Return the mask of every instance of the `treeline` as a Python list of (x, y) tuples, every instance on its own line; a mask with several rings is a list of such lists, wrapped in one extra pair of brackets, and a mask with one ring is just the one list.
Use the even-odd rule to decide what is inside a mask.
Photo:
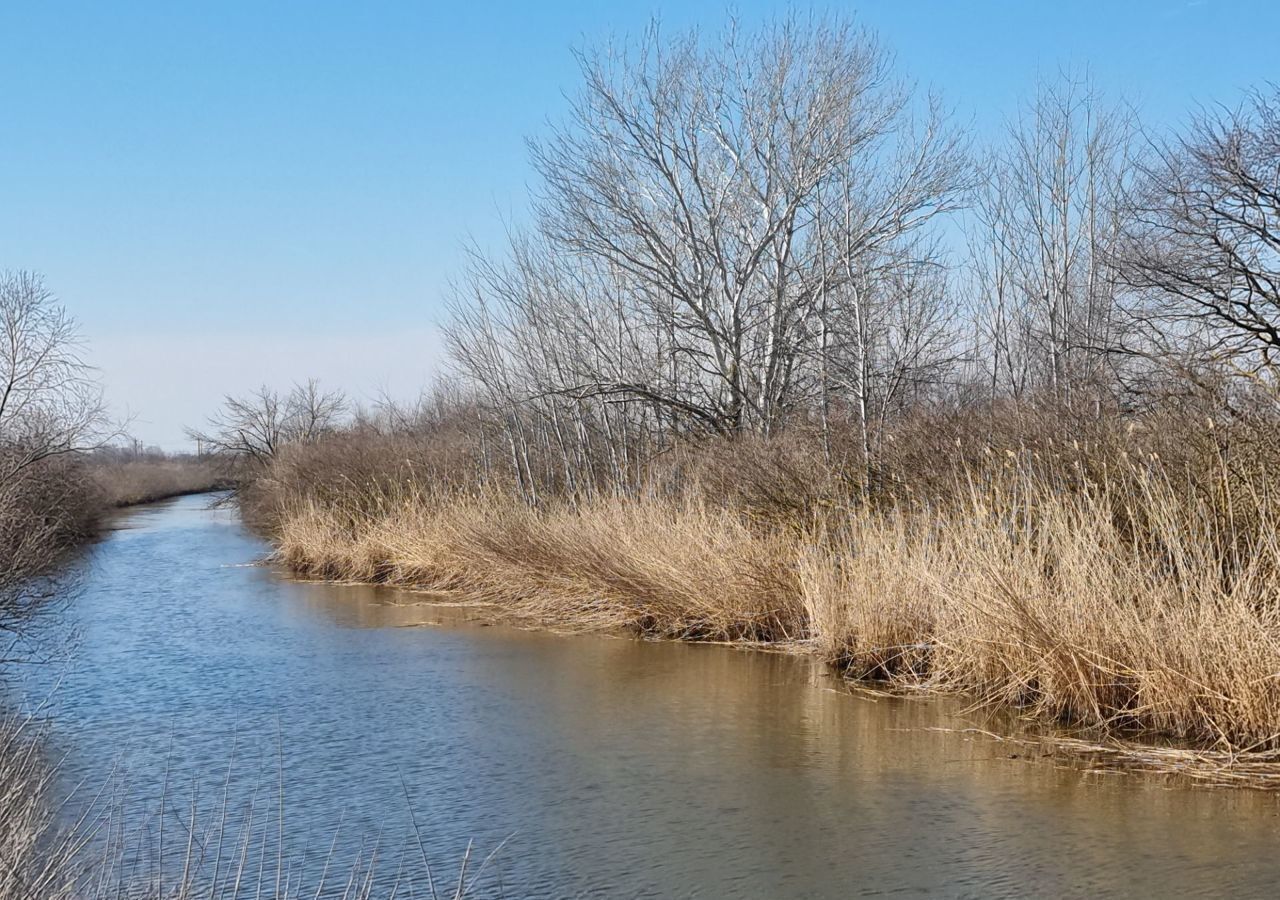
[(1201, 111), (1180, 135), (1144, 132), (1131, 108), (1105, 98), (1087, 79), (1066, 75), (1040, 86), (991, 146), (982, 146), (952, 121), (939, 97), (918, 95), (874, 35), (842, 20), (788, 17), (751, 32), (735, 24), (717, 38), (651, 30), (638, 42), (580, 54), (583, 84), (565, 121), (529, 145), (537, 181), (530, 222), (494, 253), (475, 248), (452, 293), (445, 330), (456, 374), (411, 409), (387, 403), (354, 414), (343, 397), (308, 382), (282, 394), (268, 388), (228, 403), (195, 437), (207, 448), (263, 465), (289, 443), (310, 443), (341, 425), (382, 433), (467, 433), (482, 479), (512, 480), (525, 499), (643, 491), (653, 465), (680, 446), (720, 438), (814, 434), (823, 457), (868, 492), (898, 476), (894, 432), (935, 426), (1009, 437), (1028, 421), (1041, 441), (1048, 423), (1067, 441), (1112, 421), (1138, 425), (1174, 414), (1252, 433), (1272, 427), (1280, 407), (1275, 354), (1280, 343), (1280, 185), (1280, 89), (1260, 88), (1234, 108)]
[(787, 19), (753, 32), (732, 27), (722, 39), (649, 33), (639, 44), (581, 55), (583, 86), (566, 121), (530, 145), (538, 182), (530, 225), (494, 254), (476, 251), (453, 296), (445, 334), (493, 456), (502, 451), (531, 499), (539, 489), (532, 456), (556, 458), (561, 489), (637, 488), (648, 460), (686, 436), (770, 435), (799, 425), (821, 431), (827, 455), (835, 422), (855, 430), (857, 461), (871, 478), (892, 428), (920, 413), (959, 412), (990, 417), (1010, 408), (1057, 409), (1069, 417), (1135, 414), (1192, 396), (1224, 415), (1275, 409), (1280, 238), (1276, 234), (1279, 93), (1268, 87), (1232, 111), (1200, 113), (1186, 133), (1165, 139), (1142, 132), (1131, 109), (1107, 101), (1089, 81), (1068, 76), (1041, 86), (993, 147), (980, 147), (949, 119), (939, 98), (917, 96), (875, 37), (842, 21)]
[[(1104, 97), (1088, 79), (1066, 75), (1040, 86), (991, 146), (982, 146), (949, 118), (940, 99), (913, 91), (874, 36), (841, 21), (790, 18), (754, 31), (732, 28), (720, 39), (649, 32), (639, 43), (581, 54), (583, 85), (566, 120), (530, 145), (537, 181), (530, 222), (494, 253), (475, 248), (452, 293), (446, 333), (457, 378), (414, 410), (383, 408), (363, 418), (377, 429), (431, 430), (447, 416), (474, 437), (484, 478), (513, 478), (525, 499), (642, 491), (652, 464), (684, 442), (797, 432), (816, 434), (825, 462), (839, 464), (868, 491), (890, 474), (893, 432), (918, 420), (981, 420), (999, 434), (1007, 417), (1062, 421), (1065, 439), (1087, 422), (1171, 414), (1270, 428), (1276, 415), (1280, 250), (1276, 229), (1280, 91), (1262, 87), (1235, 107), (1201, 111), (1179, 135), (1144, 132), (1131, 108)], [(201, 438), (261, 462), (290, 440), (310, 441), (342, 415), (342, 403), (309, 384), (310, 397), (235, 397)]]

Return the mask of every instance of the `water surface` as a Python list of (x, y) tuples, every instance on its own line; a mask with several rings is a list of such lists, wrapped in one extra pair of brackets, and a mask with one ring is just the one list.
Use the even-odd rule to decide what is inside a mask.
[(283, 769), (289, 840), (329, 841), (340, 821), (339, 856), (381, 832), (388, 856), (408, 832), (411, 805), (433, 860), (447, 870), (471, 839), (482, 855), (506, 840), (494, 863), (505, 897), (610, 897), (1085, 896), (1267, 894), (1280, 876), (1276, 800), (1263, 794), (1187, 789), (1139, 777), (1085, 775), (1042, 760), (1010, 759), (1010, 746), (954, 731), (974, 723), (943, 703), (869, 697), (843, 690), (819, 667), (785, 655), (488, 627), (396, 590), (297, 583), (256, 562), (268, 549), (227, 511), (209, 511), (206, 498), (192, 497), (133, 511), (92, 553), (83, 589), (66, 610), (81, 639), (53, 701), (58, 740), (68, 755), (63, 777), (92, 785), (113, 769), (136, 804), (166, 793), (176, 810), (196, 784), (203, 799), (215, 795), (230, 762), (237, 792), (249, 787), (249, 773)]

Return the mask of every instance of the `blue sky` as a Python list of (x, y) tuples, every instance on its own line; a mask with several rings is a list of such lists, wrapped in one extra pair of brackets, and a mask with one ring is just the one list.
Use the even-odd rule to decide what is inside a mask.
[[(640, 31), (654, 13), (668, 26), (718, 29), (729, 6), (714, 2), (599, 4), (552, 0), (539, 3), (319, 2), (70, 2), (0, 3), (0, 267), (36, 269), (81, 321), (114, 406), (132, 413), (138, 437), (173, 449), (183, 447), (182, 425), (199, 422), (224, 392), (316, 376), (361, 398), (382, 387), (409, 396), (442, 361), (436, 330), (446, 281), (459, 270), (462, 242), (497, 243), (503, 216), (519, 218), (530, 177), (523, 142), (561, 114), (577, 75), (570, 48)], [(982, 134), (993, 134), (1042, 73), (1088, 66), (1103, 90), (1135, 101), (1149, 126), (1176, 123), (1196, 103), (1237, 102), (1243, 89), (1280, 76), (1273, 45), (1280, 28), (1280, 3), (1214, 0), (1119, 2), (881, 2), (813, 6), (856, 15), (896, 51), (902, 73), (936, 89)], [(749, 25), (786, 7), (747, 1), (732, 6)]]

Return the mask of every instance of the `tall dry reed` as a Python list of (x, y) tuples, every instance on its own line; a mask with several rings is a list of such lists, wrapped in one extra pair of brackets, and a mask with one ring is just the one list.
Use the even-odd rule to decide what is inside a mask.
[(610, 498), (577, 505), (561, 504), (540, 511), (498, 494), (436, 502), (428, 494), (408, 492), (402, 501), (370, 515), (306, 502), (281, 516), (278, 558), (296, 571), (326, 579), (385, 582), (465, 592), (469, 598), (498, 605), (511, 614), (565, 627), (606, 629), (626, 628), (661, 637), (710, 640), (777, 641), (802, 637), (803, 617), (791, 535), (756, 532), (732, 512), (689, 502), (656, 501), (639, 502)]
[[(946, 490), (903, 491), (903, 501), (870, 503), (862, 492), (807, 501), (789, 516), (761, 515), (746, 490), (727, 498), (723, 490), (651, 491), (642, 496), (559, 499), (532, 506), (501, 490), (459, 491), (403, 473), (324, 492), (275, 490), (278, 557), (297, 571), (319, 578), (396, 583), (456, 591), (513, 615), (563, 627), (622, 628), (668, 638), (791, 643), (806, 646), (855, 677), (975, 695), (988, 702), (1113, 734), (1159, 734), (1226, 749), (1280, 749), (1280, 520), (1262, 470), (1191, 468), (1112, 446), (1105, 457), (1071, 446), (993, 453), (953, 468)], [(817, 461), (812, 482), (834, 483)]]

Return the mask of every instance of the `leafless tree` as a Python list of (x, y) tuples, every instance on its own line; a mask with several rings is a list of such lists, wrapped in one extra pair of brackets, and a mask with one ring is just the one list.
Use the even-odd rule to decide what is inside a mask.
[(339, 422), (348, 407), (345, 395), (339, 391), (325, 392), (314, 378), (294, 386), (284, 395), (266, 385), (246, 395), (226, 397), (222, 408), (211, 417), (204, 428), (187, 430), (189, 438), (198, 442), (204, 452), (229, 456), (261, 464), (267, 463), (288, 444), (313, 442), (331, 431)]
[[(825, 424), (830, 405), (861, 389), (864, 426), (893, 406), (882, 390), (906, 382), (903, 367), (921, 366), (937, 335), (889, 363), (895, 337), (939, 326), (947, 317), (922, 312), (926, 292), (915, 290), (907, 303), (890, 297), (889, 284), (923, 285), (922, 271), (939, 261), (928, 233), (934, 218), (959, 206), (966, 186), (966, 149), (936, 98), (919, 98), (894, 75), (890, 58), (872, 35), (843, 21), (790, 17), (749, 33), (732, 24), (718, 43), (691, 33), (667, 39), (655, 25), (639, 44), (579, 55), (585, 85), (568, 122), (531, 147), (541, 184), (532, 228), (511, 238), (503, 257), (474, 253), (469, 272), (455, 289), (446, 337), (461, 373), (476, 384), (522, 483), (532, 496), (536, 459), (557, 460), (558, 480), (574, 491), (601, 479), (625, 486), (649, 455), (683, 433), (767, 433), (819, 406)], [(859, 366), (872, 377), (849, 378)]]
[(1131, 147), (1135, 126), (1131, 113), (1100, 98), (1089, 79), (1066, 74), (1040, 85), (1033, 101), (1011, 125), (1006, 140), (989, 153), (970, 234), (973, 305), (985, 377), (992, 395), (1043, 392), (1068, 405), (1082, 388), (1095, 394), (1106, 381), (1109, 351), (1119, 338), (1118, 288), (1110, 257), (1119, 236), (1122, 199), (1134, 173)]
[(0, 273), (0, 486), (44, 460), (93, 448), (109, 437), (102, 391), (91, 367), (83, 360), (77, 324), (45, 286), (41, 276), (25, 271)]
[(289, 442), (311, 443), (331, 431), (347, 409), (347, 399), (341, 391), (323, 391), (317, 379), (312, 378), (293, 387), (285, 401), (286, 428), (285, 439)]
[(750, 34), (732, 24), (721, 43), (709, 46), (694, 33), (665, 42), (655, 26), (637, 49), (581, 55), (585, 88), (569, 124), (533, 147), (534, 163), (545, 184), (538, 207), (540, 228), (565, 253), (585, 256), (626, 277), (626, 303), (675, 362), (674, 381), (623, 382), (602, 378), (583, 388), (649, 400), (724, 432), (770, 429), (805, 390), (803, 360), (815, 349), (814, 319), (822, 293), (846, 278), (819, 238), (819, 223), (829, 220), (823, 233), (845, 258), (892, 242), (952, 203), (957, 192), (958, 144), (937, 104), (928, 104), (922, 127), (913, 128), (910, 91), (893, 76), (890, 58), (873, 36), (844, 22), (790, 17)]
[(860, 267), (852, 268), (834, 303), (824, 310), (825, 343), (824, 372), (831, 389), (849, 404), (858, 433), (865, 479), (869, 481), (887, 429), (905, 411), (916, 406), (948, 382), (960, 358), (956, 335), (956, 308), (942, 264), (927, 250), (909, 244), (900, 257), (896, 252), (878, 261), (863, 259)]
[(1132, 316), (1142, 326), (1143, 350), (1197, 366), (1224, 367), (1273, 392), (1280, 389), (1280, 87), (1257, 93), (1242, 108), (1201, 113), (1183, 138), (1155, 144), (1133, 197), (1119, 259), (1126, 284), (1135, 290)]
[(77, 461), (77, 453), (98, 447), (113, 436), (103, 406), (101, 389), (83, 355), (77, 325), (36, 274), (21, 271), (0, 273), (0, 631), (18, 631), (29, 614), (57, 592), (58, 585), (47, 577), (69, 547), (88, 536), (98, 512), (94, 490)]

